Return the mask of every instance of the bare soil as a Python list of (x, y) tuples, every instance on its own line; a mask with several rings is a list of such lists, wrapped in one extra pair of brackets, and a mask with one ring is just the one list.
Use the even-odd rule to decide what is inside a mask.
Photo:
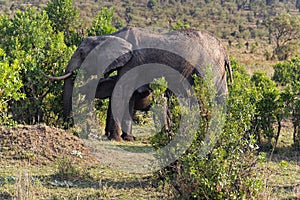
[(69, 156), (79, 162), (86, 162), (91, 163), (91, 161), (95, 160), (91, 155), (88, 149), (84, 145), (80, 138), (77, 137), (72, 134), (60, 129), (43, 125), (35, 125), (33, 126), (2, 127), (0, 127), (0, 160), (15, 162), (26, 161), (33, 165), (45, 165), (63, 156)]

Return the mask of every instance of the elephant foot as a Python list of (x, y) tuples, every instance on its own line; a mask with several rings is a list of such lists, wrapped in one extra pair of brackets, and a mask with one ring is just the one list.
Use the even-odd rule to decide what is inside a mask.
[(110, 140), (113, 140), (119, 142), (123, 141), (122, 137), (121, 137), (118, 135), (109, 134), (111, 135), (107, 138)]
[(110, 135), (111, 134), (107, 131), (105, 131), (105, 136), (109, 137)]
[(136, 140), (136, 136), (135, 138), (132, 134), (127, 134), (123, 133), (121, 137), (122, 137), (123, 140), (128, 141), (132, 141)]

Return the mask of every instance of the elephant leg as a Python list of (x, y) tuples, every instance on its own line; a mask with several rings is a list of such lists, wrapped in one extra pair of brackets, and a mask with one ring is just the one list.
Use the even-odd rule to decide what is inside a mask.
[(134, 93), (129, 102), (129, 115), (124, 114), (123, 117), (122, 122), (122, 126), (120, 126), (120, 123), (115, 121), (112, 114), (111, 107), (111, 98), (109, 101), (109, 105), (107, 113), (105, 132), (105, 134), (109, 139), (114, 140), (120, 141), (121, 140), (131, 141), (135, 140), (135, 138), (132, 134), (132, 120), (135, 110), (140, 110), (144, 111), (149, 110), (150, 106), (150, 102), (152, 97), (152, 93), (151, 92), (143, 93), (142, 94), (135, 92), (137, 93)]
[(108, 138), (110, 135), (110, 133), (112, 129), (112, 123), (113, 125), (112, 120), (113, 120), (112, 113), (110, 109), (110, 99), (109, 102), (109, 106), (107, 112), (106, 119), (105, 130), (105, 134)]
[(122, 132), (121, 127), (121, 123), (117, 121), (115, 121), (112, 114), (111, 105), (111, 98), (109, 101), (109, 105), (107, 113), (106, 126), (105, 131), (105, 135), (107, 135), (109, 140), (122, 141), (121, 134)]
[(133, 116), (134, 112), (134, 98), (132, 97), (129, 102), (129, 116), (124, 113), (124, 116), (122, 122), (123, 133), (121, 137), (125, 140), (127, 141), (131, 141), (135, 140), (135, 138), (132, 134), (132, 120), (131, 120)]
[(123, 130), (122, 138), (125, 140), (130, 141), (135, 140), (135, 138), (132, 134), (132, 119), (136, 110), (147, 111), (150, 109), (151, 104), (152, 94), (150, 90), (148, 90), (142, 93), (135, 91), (129, 102), (129, 115), (124, 115), (122, 124)]

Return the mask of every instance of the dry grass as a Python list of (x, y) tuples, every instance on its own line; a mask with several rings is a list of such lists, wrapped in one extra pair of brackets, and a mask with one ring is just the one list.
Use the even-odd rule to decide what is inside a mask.
[(279, 139), (279, 143), (277, 149), (273, 155), (272, 160), (268, 160), (268, 161), (261, 164), (261, 176), (264, 181), (265, 185), (265, 189), (262, 194), (261, 199), (271, 200), (275, 200), (300, 199), (300, 151), (293, 146), (292, 131), (292, 125), (289, 123), (285, 123), (283, 127), (282, 133)]
[[(159, 192), (155, 186), (156, 184), (151, 175), (140, 175), (124, 173), (113, 169), (97, 165), (84, 171), (89, 173), (86, 177), (81, 177), (76, 179), (60, 179), (57, 175), (57, 169), (55, 165), (49, 166), (28, 166), (18, 167), (17, 173), (13, 167), (0, 167), (0, 199), (16, 199), (20, 200), (49, 199), (165, 199), (168, 197), (163, 192)], [(83, 166), (75, 166), (79, 169)]]
[[(119, 171), (111, 167), (107, 167), (100, 164), (93, 159), (91, 155), (85, 155), (89, 151), (84, 151), (83, 157), (79, 159), (77, 155), (64, 155), (58, 156), (58, 152), (54, 151), (56, 159), (52, 161), (45, 158), (48, 162), (33, 162), (29, 159), (22, 159), (15, 157), (3, 156), (0, 149), (0, 180), (0, 199), (16, 199), (20, 200), (49, 199), (139, 199), (167, 199), (167, 195), (157, 188), (159, 184), (152, 174), (135, 174)], [(34, 132), (42, 134), (40, 130), (45, 134), (59, 135), (50, 140), (44, 141), (44, 147), (49, 148), (47, 141), (55, 146), (61, 145), (60, 141), (65, 139), (66, 135), (62, 132), (61, 134), (53, 134), (61, 131), (47, 127), (46, 129), (39, 129), (35, 127), (30, 128), (28, 125), (25, 129), (21, 128), (20, 131), (24, 134), (17, 134), (15, 128), (12, 132), (19, 137), (14, 140), (20, 142), (14, 143), (15, 149), (18, 149), (17, 144), (20, 144), (19, 149), (23, 149), (22, 144), (29, 140), (24, 135), (26, 130), (31, 133), (31, 140)], [(128, 150), (135, 151), (137, 147), (142, 149), (141, 140), (136, 143), (115, 143), (114, 145), (122, 146)], [(42, 150), (42, 146), (26, 146), (29, 148), (35, 148), (38, 152), (51, 151), (46, 149)], [(68, 142), (72, 144), (72, 140), (78, 144), (78, 138), (69, 137)], [(5, 149), (6, 153), (11, 149)], [(89, 164), (85, 161), (91, 160)], [(81, 147), (82, 152), (85, 148)], [(144, 145), (146, 149), (148, 145)], [(114, 155), (106, 155), (111, 157)]]

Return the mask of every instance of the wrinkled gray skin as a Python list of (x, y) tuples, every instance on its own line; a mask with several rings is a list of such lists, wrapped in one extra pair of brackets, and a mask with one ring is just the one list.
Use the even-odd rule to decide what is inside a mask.
[[(193, 81), (191, 75), (195, 73), (202, 78), (203, 74), (197, 73), (203, 69), (197, 69), (192, 65), (172, 54), (167, 55), (163, 52), (161, 52), (156, 49), (147, 49), (145, 50), (135, 50), (126, 52), (108, 67), (104, 73), (104, 79), (100, 80), (98, 84), (95, 97), (101, 99), (111, 97), (112, 89), (117, 81), (128, 71), (139, 65), (150, 63), (159, 63), (171, 66), (186, 77), (191, 84)], [(222, 95), (227, 94), (226, 69), (229, 73), (231, 81), (232, 80), (229, 59), (226, 50), (220, 41), (213, 35), (205, 31), (199, 31), (190, 29), (171, 32), (170, 35), (184, 35), (191, 38), (207, 52), (204, 56), (212, 60), (215, 64), (214, 68), (215, 78), (215, 85), (218, 95)], [(105, 127), (106, 134), (110, 139), (119, 141), (123, 139), (128, 140), (132, 140), (133, 138), (131, 131), (131, 123), (130, 119), (116, 120), (113, 118), (111, 108), (111, 102), (109, 102), (109, 108), (107, 114), (106, 129)], [(97, 37), (89, 37), (84, 39), (73, 55), (66, 69), (65, 74), (72, 73), (81, 66), (82, 63), (87, 56), (94, 48), (105, 40), (103, 36)], [(143, 86), (137, 91), (135, 91), (129, 103), (129, 112), (132, 116), (135, 109), (146, 110), (149, 106), (151, 95), (150, 90), (148, 86)], [(131, 27), (127, 27), (112, 35), (131, 42), (132, 46), (139, 44), (140, 41), (152, 36), (140, 29)], [(64, 77), (64, 92), (63, 96), (64, 108), (64, 116), (66, 121), (70, 115), (72, 104), (73, 81), (72, 76)], [(117, 70), (117, 76), (112, 78), (108, 75)]]
[[(217, 94), (217, 99), (221, 102), (224, 95), (228, 93), (226, 73), (226, 69), (229, 72), (230, 80), (232, 80), (229, 58), (225, 49), (220, 40), (211, 34), (205, 31), (190, 30), (182, 30), (171, 32), (170, 37), (177, 35), (182, 34), (189, 38), (190, 38), (202, 48), (205, 49), (202, 56), (207, 57), (214, 63), (213, 69), (215, 81), (214, 82)], [(133, 56), (125, 65), (118, 67), (112, 65), (106, 69), (104, 76), (116, 70), (118, 71), (118, 78), (120, 79), (125, 73), (138, 66), (151, 63), (160, 63), (171, 67), (179, 72), (186, 77), (189, 82), (193, 84), (192, 74), (196, 74), (201, 77), (203, 77), (203, 70), (201, 67), (210, 63), (204, 63), (195, 67), (183, 59), (174, 54), (163, 51), (165, 50), (153, 49), (143, 49), (139, 50), (134, 50), (129, 53)], [(130, 140), (134, 137), (131, 134), (131, 121), (125, 117), (121, 122), (111, 118), (109, 128), (110, 139), (120, 140), (120, 134), (123, 139)], [(133, 46), (139, 47), (143, 40), (151, 40), (146, 37), (150, 38), (154, 35), (150, 35), (137, 28), (128, 27), (114, 34), (123, 39), (130, 42)], [(133, 106), (136, 102), (132, 98), (129, 104), (129, 112), (131, 116), (133, 112)], [(109, 108), (108, 112), (108, 116), (111, 116), (111, 112)], [(138, 74), (137, 77), (141, 79), (142, 74)], [(140, 91), (147, 88), (147, 86), (140, 89)], [(117, 108), (121, 111), (122, 106)], [(121, 91), (127, 91), (125, 88)], [(175, 85), (176, 83), (168, 83)], [(121, 95), (118, 96), (125, 96), (125, 94)], [(168, 121), (168, 118), (163, 120)], [(161, 42), (164, 42), (163, 38)], [(121, 130), (122, 126), (123, 133)]]

